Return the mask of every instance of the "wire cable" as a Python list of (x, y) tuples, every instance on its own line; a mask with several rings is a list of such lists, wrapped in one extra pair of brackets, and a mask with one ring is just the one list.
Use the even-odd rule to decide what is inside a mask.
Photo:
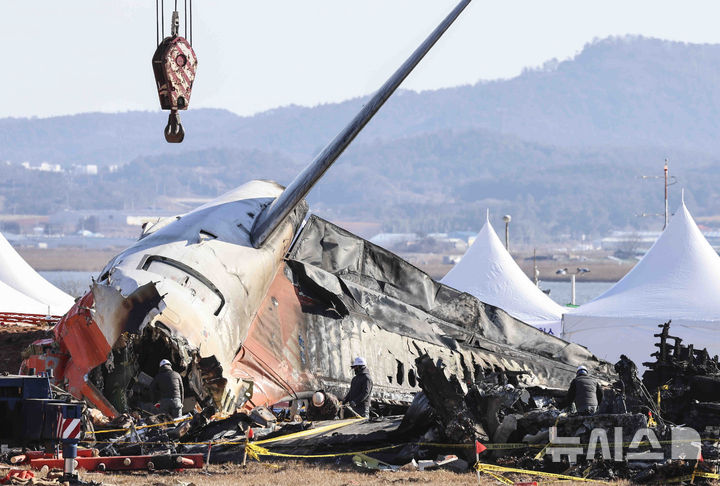
[(156, 6), (156, 45), (159, 45), (160, 42), (159, 37), (159, 14), (158, 10), (159, 6), (159, 1), (155, 0)]

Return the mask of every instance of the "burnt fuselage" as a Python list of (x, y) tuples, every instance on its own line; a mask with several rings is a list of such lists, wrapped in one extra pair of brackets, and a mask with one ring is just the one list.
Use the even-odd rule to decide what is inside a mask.
[(54, 343), (43, 345), (44, 352), (30, 357), (24, 367), (40, 370), (54, 368), (57, 383), (65, 382), (71, 393), (88, 399), (110, 415), (148, 400), (146, 387), (161, 359), (169, 359), (184, 378), (190, 395), (203, 404), (212, 402), (221, 411), (231, 411), (242, 403), (269, 404), (285, 398), (300, 398), (320, 388), (342, 394), (351, 380), (349, 364), (354, 356), (365, 355), (376, 386), (375, 398), (389, 402), (407, 402), (418, 389), (414, 361), (423, 352), (440, 361), (468, 382), (493, 372), (516, 384), (566, 386), (580, 361), (604, 376), (609, 368), (581, 348), (545, 334), (468, 295), (439, 284), (404, 260), (320, 219), (312, 217), (300, 232), (306, 210), (305, 196), (471, 1), (462, 0), (364, 105), (357, 114), (285, 189), (270, 181), (252, 181), (184, 215), (162, 220), (145, 230), (138, 242), (115, 257), (104, 269), (98, 281), (56, 326)]
[[(272, 182), (254, 181), (185, 215), (159, 222), (147, 230), (138, 242), (111, 260), (89, 293), (59, 324), (56, 337), (71, 358), (55, 375), (69, 379), (69, 390), (105, 407), (110, 414), (142, 404), (142, 375), (153, 376), (161, 359), (169, 359), (184, 377), (189, 395), (202, 404), (213, 403), (219, 410), (230, 411), (243, 404), (272, 404), (285, 399), (304, 398), (319, 388), (343, 395), (352, 377), (349, 365), (355, 356), (365, 356), (375, 384), (374, 400), (388, 404), (409, 403), (418, 390), (415, 358), (426, 353), (469, 383), (494, 373), (517, 385), (567, 386), (579, 363), (590, 367), (598, 377), (608, 376), (610, 368), (583, 348), (546, 334), (469, 295), (444, 286), (399, 257), (313, 215), (300, 230), (306, 206), (304, 202), (260, 250), (249, 245), (247, 226), (281, 188)], [(93, 354), (84, 350), (92, 343)]]

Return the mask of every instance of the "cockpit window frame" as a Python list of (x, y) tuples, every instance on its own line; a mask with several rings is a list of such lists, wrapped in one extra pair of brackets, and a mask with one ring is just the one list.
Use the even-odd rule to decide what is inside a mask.
[(213, 292), (220, 299), (220, 304), (213, 314), (217, 317), (225, 305), (226, 301), (221, 291), (209, 280), (203, 275), (191, 267), (179, 261), (160, 255), (150, 255), (144, 258), (140, 267), (142, 270), (147, 271), (153, 262), (157, 262), (165, 264), (175, 268), (187, 274), (196, 279)]

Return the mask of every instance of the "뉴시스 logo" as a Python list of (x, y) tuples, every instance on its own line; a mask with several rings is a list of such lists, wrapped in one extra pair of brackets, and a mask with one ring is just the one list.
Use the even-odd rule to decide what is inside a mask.
[[(594, 459), (599, 448), (599, 454), (604, 460), (623, 461), (662, 461), (668, 458), (667, 453), (668, 448), (663, 448), (653, 429), (647, 428), (640, 428), (635, 432), (631, 441), (627, 444), (623, 442), (623, 427), (614, 427), (612, 445), (609, 440), (607, 430), (599, 428), (592, 429), (585, 449), (580, 443), (580, 437), (562, 437), (557, 434), (557, 427), (553, 426), (549, 431), (550, 445), (547, 449), (547, 454), (551, 454), (553, 462), (560, 462), (565, 455), (571, 463), (577, 462), (577, 458), (584, 455), (588, 461)], [(671, 431), (669, 452), (671, 460), (694, 460), (701, 459), (701, 437), (697, 431), (688, 427), (673, 427)]]

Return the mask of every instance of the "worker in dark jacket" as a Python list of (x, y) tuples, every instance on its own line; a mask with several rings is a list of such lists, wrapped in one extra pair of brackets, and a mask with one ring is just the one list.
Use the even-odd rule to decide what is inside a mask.
[(182, 379), (180, 375), (172, 369), (171, 364), (166, 358), (160, 361), (160, 368), (158, 373), (153, 380), (150, 387), (155, 401), (159, 403), (159, 407), (160, 411), (174, 418), (180, 417), (184, 398), (184, 391)]
[(366, 360), (362, 357), (357, 357), (351, 366), (355, 374), (351, 382), (350, 390), (342, 401), (343, 404), (347, 404), (355, 413), (362, 417), (369, 417), (370, 404), (373, 385), (369, 372), (366, 366)]
[(341, 407), (340, 402), (336, 396), (323, 390), (319, 390), (313, 394), (311, 401), (308, 404), (306, 411), (306, 416), (308, 420), (331, 420), (336, 418)]
[(578, 413), (587, 415), (591, 415), (596, 413), (600, 402), (602, 401), (602, 391), (599, 383), (588, 375), (588, 371), (586, 367), (582, 365), (577, 368), (576, 376), (572, 381), (565, 399), (561, 403), (560, 409), (568, 407), (574, 403)]

